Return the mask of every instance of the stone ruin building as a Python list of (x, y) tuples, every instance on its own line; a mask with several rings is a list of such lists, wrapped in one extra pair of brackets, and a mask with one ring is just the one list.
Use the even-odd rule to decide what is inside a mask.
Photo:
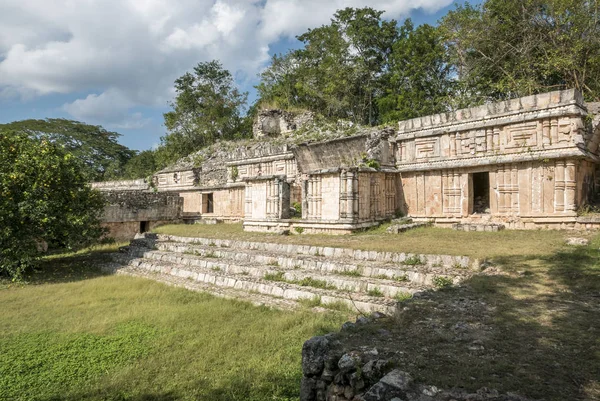
[[(491, 226), (519, 229), (552, 228), (596, 228), (600, 221), (578, 215), (578, 210), (594, 202), (598, 190), (597, 173), (599, 158), (600, 127), (599, 104), (585, 104), (580, 93), (574, 90), (563, 90), (398, 122), (397, 127), (384, 129), (356, 128), (311, 137), (317, 129), (311, 113), (295, 114), (275, 109), (261, 112), (254, 124), (254, 140), (243, 143), (222, 143), (196, 153), (155, 174), (150, 183), (143, 180), (96, 183), (91, 185), (107, 193), (110, 205), (106, 207), (105, 222), (115, 237), (129, 237), (167, 222), (209, 223), (242, 221), (246, 231), (344, 234), (374, 226), (398, 216), (407, 216), (418, 222), (429, 222), (436, 225), (486, 229)], [(294, 215), (295, 209), (301, 209), (301, 215)]]

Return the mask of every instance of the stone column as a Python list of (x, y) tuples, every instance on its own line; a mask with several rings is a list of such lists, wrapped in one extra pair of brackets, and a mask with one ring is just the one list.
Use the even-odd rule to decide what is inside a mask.
[(555, 212), (563, 212), (565, 209), (565, 165), (563, 161), (558, 161), (560, 162), (556, 162), (555, 169)]
[(565, 175), (565, 211), (575, 211), (577, 206), (576, 197), (576, 190), (577, 186), (576, 179), (576, 164), (574, 160), (569, 160), (566, 162)]

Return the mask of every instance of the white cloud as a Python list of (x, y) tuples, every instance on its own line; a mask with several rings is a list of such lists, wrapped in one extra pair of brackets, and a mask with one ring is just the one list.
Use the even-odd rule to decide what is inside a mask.
[(0, 5), (0, 97), (17, 96), (27, 98), (55, 93), (85, 93), (84, 97), (62, 107), (73, 117), (88, 121), (126, 126), (146, 123), (144, 117), (130, 112), (136, 106), (164, 106), (173, 94), (173, 80), (201, 61), (218, 59), (237, 76), (252, 80), (269, 59), (269, 46), (283, 37), (292, 37), (314, 27), (328, 23), (335, 10), (347, 7), (370, 7), (385, 10), (387, 18), (402, 18), (412, 9), (421, 7), (433, 11), (449, 4), (450, 0), (152, 0), (1, 0)]

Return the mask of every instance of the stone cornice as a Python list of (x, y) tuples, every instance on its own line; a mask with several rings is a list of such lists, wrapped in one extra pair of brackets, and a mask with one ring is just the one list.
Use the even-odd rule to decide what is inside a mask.
[(438, 135), (445, 133), (486, 128), (488, 127), (519, 123), (549, 117), (582, 116), (587, 114), (581, 94), (574, 90), (553, 92), (484, 105), (448, 113), (444, 113), (407, 120), (399, 122), (399, 132), (396, 137), (396, 141), (420, 137)]
[(399, 164), (396, 167), (399, 172), (406, 172), (436, 170), (493, 165), (523, 162), (538, 161), (548, 159), (571, 158), (586, 158), (597, 162), (599, 158), (574, 147), (556, 150), (529, 151), (527, 152), (508, 154), (501, 154), (494, 156), (484, 156), (468, 158), (454, 159), (447, 159), (415, 163)]

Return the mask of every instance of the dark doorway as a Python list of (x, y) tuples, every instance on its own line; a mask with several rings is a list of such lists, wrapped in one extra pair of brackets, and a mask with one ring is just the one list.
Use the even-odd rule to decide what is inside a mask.
[(202, 213), (214, 213), (214, 208), (213, 193), (205, 193), (201, 195), (203, 199), (202, 202)]
[(480, 173), (475, 173), (472, 175), (473, 189), (473, 213), (478, 213), (482, 214), (486, 213), (490, 213), (490, 197), (489, 193), (490, 191), (489, 172), (482, 172)]
[(149, 226), (149, 222), (147, 221), (141, 221), (140, 223), (140, 227), (139, 232), (142, 233), (148, 232), (150, 228)]

